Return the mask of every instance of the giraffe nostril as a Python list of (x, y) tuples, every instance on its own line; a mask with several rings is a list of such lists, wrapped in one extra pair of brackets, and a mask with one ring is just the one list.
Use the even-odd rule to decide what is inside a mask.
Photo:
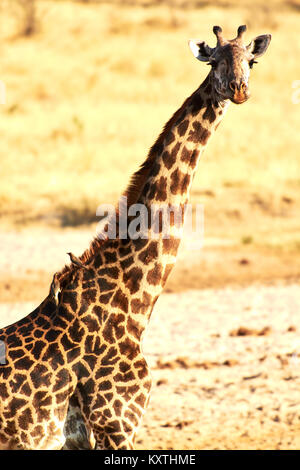
[(229, 87), (234, 93), (236, 89), (236, 83), (233, 79), (229, 84)]
[(241, 84), (240, 88), (244, 93), (246, 91), (247, 87), (246, 83), (243, 81)]

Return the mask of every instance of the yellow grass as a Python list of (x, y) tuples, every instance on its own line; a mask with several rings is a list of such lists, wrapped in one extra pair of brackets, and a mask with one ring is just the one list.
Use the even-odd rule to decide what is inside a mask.
[[(272, 226), (281, 233), (288, 222), (294, 243), (299, 226), (300, 179), (299, 143), (300, 104), (292, 104), (293, 82), (300, 79), (299, 9), (282, 2), (270, 2), (265, 6), (259, 2), (233, 2), (226, 9), (225, 2), (209, 3), (204, 7), (178, 8), (175, 1), (145, 8), (111, 3), (38, 2), (38, 32), (29, 38), (17, 36), (18, 26), (12, 12), (5, 2), (1, 14), (1, 80), (6, 84), (7, 92), (6, 104), (0, 106), (1, 163), (0, 168), (0, 215), (3, 223), (18, 226), (31, 223), (74, 225), (95, 220), (96, 207), (101, 203), (114, 201), (126, 185), (131, 174), (143, 160), (167, 119), (198, 86), (207, 74), (209, 68), (194, 59), (187, 46), (189, 37), (200, 37), (215, 45), (212, 25), (221, 24), (226, 36), (233, 37), (239, 24), (248, 24), (248, 42), (257, 34), (272, 33), (272, 42), (267, 53), (253, 70), (251, 78), (252, 99), (243, 106), (232, 105), (205, 154), (193, 185), (193, 201), (205, 201), (208, 218), (213, 219), (231, 207), (241, 212), (244, 218), (254, 194), (269, 204), (265, 214), (260, 208), (260, 215), (277, 219)], [(256, 237), (245, 227), (244, 232), (239, 229), (239, 237)], [(228, 233), (239, 226), (230, 221), (226, 224)], [(203, 190), (212, 191), (214, 197), (203, 199)], [(253, 212), (254, 221), (249, 230), (254, 230), (256, 224)], [(266, 225), (264, 234), (271, 228)]]

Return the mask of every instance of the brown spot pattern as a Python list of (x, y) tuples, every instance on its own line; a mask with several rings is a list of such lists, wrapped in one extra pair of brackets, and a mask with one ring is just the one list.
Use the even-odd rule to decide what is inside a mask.
[(197, 121), (193, 123), (193, 128), (194, 129), (190, 130), (188, 140), (193, 142), (196, 143), (200, 143), (205, 146), (210, 136), (211, 132), (202, 126), (200, 122)]
[(135, 267), (129, 271), (124, 273), (123, 276), (124, 285), (128, 288), (131, 294), (132, 294), (136, 293), (139, 289), (141, 280), (142, 280), (143, 276), (143, 272), (141, 268)]
[(158, 257), (158, 245), (156, 241), (151, 241), (146, 249), (141, 252), (138, 257), (141, 262), (145, 265), (147, 265), (151, 262)]
[(170, 169), (175, 163), (176, 162), (177, 154), (179, 150), (181, 145), (180, 142), (177, 142), (173, 148), (172, 150), (167, 149), (163, 152), (162, 157), (162, 159), (167, 169), (170, 170)]
[(212, 100), (210, 99), (208, 99), (206, 105), (206, 109), (203, 115), (203, 118), (208, 120), (210, 123), (214, 122), (216, 118), (216, 114), (212, 104)]
[(178, 133), (181, 138), (186, 132), (189, 125), (189, 122), (187, 118), (186, 120), (185, 120), (178, 125)]
[(156, 285), (158, 285), (161, 279), (162, 269), (162, 267), (160, 263), (155, 263), (155, 264), (154, 268), (149, 271), (147, 276), (147, 280), (149, 284)]
[(159, 201), (165, 201), (167, 198), (167, 178), (162, 176), (161, 176), (157, 183), (156, 184), (156, 200)]
[(118, 289), (114, 296), (113, 297), (111, 304), (112, 307), (118, 308), (126, 312), (128, 311), (128, 301), (127, 296), (123, 293), (121, 289)]
[(183, 173), (177, 168), (171, 175), (171, 183), (170, 188), (171, 192), (175, 195), (179, 193), (184, 194), (187, 190), (190, 182), (190, 178), (191, 178), (189, 174)]

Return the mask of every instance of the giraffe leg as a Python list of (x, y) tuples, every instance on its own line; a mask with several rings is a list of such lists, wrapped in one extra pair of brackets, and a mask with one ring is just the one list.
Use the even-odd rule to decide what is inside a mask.
[[(89, 450), (120, 449), (133, 449), (133, 443), (137, 428), (141, 420), (144, 411), (134, 405), (134, 403), (125, 404), (125, 412), (121, 401), (115, 400), (115, 413), (110, 413), (102, 409), (95, 410), (90, 415), (88, 412), (88, 419), (97, 420), (91, 425), (86, 421), (76, 395), (74, 394), (70, 400), (67, 416), (64, 427), (64, 433), (66, 440), (62, 450)], [(126, 418), (120, 419), (123, 414)], [(146, 406), (148, 400), (148, 396), (145, 403)], [(120, 441), (121, 447), (117, 446)], [(94, 436), (96, 432), (96, 440)]]
[(67, 417), (64, 426), (64, 433), (66, 440), (62, 450), (90, 450), (95, 448), (95, 440), (93, 434), (89, 428), (87, 427), (81, 411), (77, 396), (76, 397), (76, 391), (72, 396), (69, 402)]
[[(138, 360), (132, 365), (131, 370), (126, 372), (126, 381), (121, 382), (120, 374), (114, 375), (115, 383), (113, 384), (108, 380), (104, 380), (97, 385), (97, 391), (93, 390), (86, 390), (85, 385), (81, 385), (78, 389), (79, 393), (78, 397), (82, 414), (85, 420), (87, 427), (91, 430), (96, 442), (95, 449), (100, 449), (125, 450), (134, 448), (134, 439), (138, 428), (140, 424), (149, 399), (151, 384), (150, 375), (146, 361), (140, 356)], [(135, 377), (129, 381), (127, 377)]]
[[(87, 417), (89, 426), (91, 429), (96, 442), (95, 449), (128, 450), (134, 448), (134, 439), (144, 413), (148, 399), (148, 394), (144, 397), (145, 407), (137, 406), (134, 400), (125, 401), (120, 397), (110, 402), (107, 407), (93, 408), (89, 411)], [(103, 394), (99, 393), (96, 398), (96, 402), (103, 401)]]
[[(95, 449), (108, 450), (129, 450), (134, 448), (134, 440), (138, 426), (139, 426), (144, 410), (136, 409), (134, 403), (121, 404), (121, 400), (116, 399), (116, 411), (112, 411), (111, 405), (105, 409), (93, 409), (89, 415), (89, 424), (92, 430), (96, 443)], [(100, 398), (97, 395), (97, 400)]]

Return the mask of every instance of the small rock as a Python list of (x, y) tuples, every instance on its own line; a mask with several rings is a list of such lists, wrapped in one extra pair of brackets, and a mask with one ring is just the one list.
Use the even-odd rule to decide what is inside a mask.
[(168, 383), (168, 380), (164, 379), (161, 379), (157, 381), (156, 384), (157, 386), (164, 385)]
[(250, 264), (250, 261), (248, 260), (249, 259), (243, 258), (239, 260), (239, 264), (242, 265), (246, 265)]

